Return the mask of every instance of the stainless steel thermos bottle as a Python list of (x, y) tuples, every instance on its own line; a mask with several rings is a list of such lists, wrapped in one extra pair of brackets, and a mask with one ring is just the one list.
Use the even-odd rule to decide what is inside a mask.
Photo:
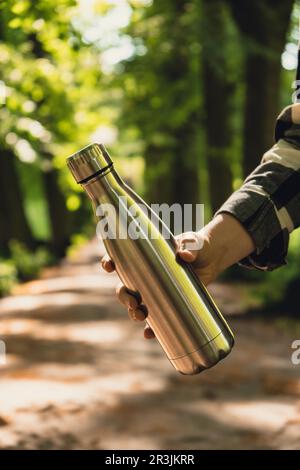
[[(117, 273), (126, 287), (132, 291), (138, 291), (148, 309), (147, 323), (151, 327), (172, 365), (183, 374), (195, 374), (214, 365), (220, 360), (228, 355), (234, 343), (233, 334), (207, 291), (188, 264), (176, 259), (175, 250), (176, 243), (173, 236), (164, 225), (164, 235), (161, 229), (163, 224), (158, 217), (133, 190), (126, 185), (114, 169), (113, 163), (104, 146), (100, 144), (92, 144), (69, 157), (67, 164), (77, 183), (81, 184), (93, 203), (94, 209), (100, 220), (104, 217), (102, 207), (108, 204), (115, 209), (116, 217), (112, 222), (115, 226), (117, 234), (121, 232), (129, 235), (127, 236), (105, 237), (104, 242), (107, 252), (115, 264)], [(143, 232), (144, 236), (130, 236), (132, 227)], [(147, 207), (148, 215), (140, 206)], [(154, 219), (161, 224), (153, 223)], [(169, 237), (164, 236), (169, 233)]]

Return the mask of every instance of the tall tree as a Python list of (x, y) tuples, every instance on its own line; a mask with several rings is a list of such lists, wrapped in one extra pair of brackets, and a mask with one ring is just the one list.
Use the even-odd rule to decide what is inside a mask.
[(203, 98), (206, 134), (206, 153), (209, 178), (209, 190), (212, 209), (214, 213), (230, 194), (232, 190), (232, 175), (230, 163), (230, 150), (232, 142), (232, 101), (234, 97), (234, 85), (228, 64), (228, 33), (227, 29), (228, 17), (226, 6), (223, 0), (202, 0), (202, 6), (201, 51), (203, 78)]
[[(69, 241), (71, 233), (70, 219), (66, 204), (67, 195), (71, 193), (69, 186), (60, 184), (62, 171), (58, 172), (58, 168), (66, 168), (62, 158), (78, 146), (85, 145), (89, 136), (99, 122), (96, 103), (99, 98), (99, 52), (81, 40), (81, 34), (74, 26), (72, 20), (75, 11), (78, 6), (76, 0), (66, 0), (58, 9), (55, 2), (12, 0), (0, 4), (1, 35), (0, 40), (0, 79), (9, 91), (5, 105), (0, 108), (0, 152), (9, 151), (11, 157), (15, 157), (8, 181), (11, 186), (5, 185), (0, 199), (13, 201), (13, 205), (17, 204), (16, 198), (12, 199), (9, 192), (19, 184), (18, 194), (23, 205), (18, 204), (19, 209), (25, 206), (30, 224), (36, 234), (38, 225), (43, 223), (46, 228), (43, 235), (49, 242), (53, 251), (57, 256), (61, 256)], [(17, 230), (6, 237), (20, 239), (21, 234), (27, 231)], [(34, 177), (41, 173), (44, 184), (37, 184)], [(39, 213), (42, 217), (35, 216), (34, 207), (39, 208)], [(18, 173), (12, 171), (13, 166), (22, 170)], [(24, 211), (24, 217), (18, 217), (27, 223)], [(22, 188), (19, 183), (20, 174), (22, 178)], [(31, 196), (36, 193), (36, 200)], [(37, 191), (32, 191), (33, 185)], [(58, 158), (60, 152), (62, 157)]]
[[(64, 195), (58, 181), (59, 175), (53, 164), (54, 154), (48, 150), (45, 150), (45, 146), (42, 142), (40, 146), (38, 144), (40, 157), (44, 163), (43, 167), (43, 172), (44, 186), (50, 224), (51, 232), (51, 238), (50, 243), (53, 253), (58, 257), (64, 256), (66, 248), (69, 244), (71, 233), (70, 214), (67, 209)], [(31, 49), (32, 53), (36, 59), (47, 59), (49, 55), (45, 49), (43, 43), (38, 39), (37, 34), (31, 32), (28, 39), (29, 39), (32, 45)], [(37, 103), (37, 111), (39, 111), (40, 105), (44, 102), (42, 101)]]
[(2, 255), (8, 252), (10, 240), (15, 239), (25, 243), (28, 247), (33, 247), (34, 243), (32, 234), (25, 215), (24, 206), (24, 202), (18, 176), (17, 170), (15, 165), (16, 161), (16, 157), (12, 151), (3, 144), (0, 149), (0, 189), (1, 193), (0, 212), (0, 252)]
[(279, 110), (281, 64), (281, 54), (284, 48), (294, 0), (241, 0), (237, 2), (233, 0), (229, 0), (235, 20), (241, 32), (244, 36), (245, 52), (245, 78), (246, 86), (244, 132), (243, 168), (245, 176), (251, 172), (259, 162), (262, 155), (273, 142), (274, 122)]
[[(0, 190), (1, 194), (0, 209), (0, 253), (7, 254), (9, 247), (9, 241), (13, 238), (23, 242), (32, 247), (33, 245), (33, 237), (25, 214), (24, 205), (24, 200), (22, 197), (22, 193), (15, 161), (16, 157), (12, 149), (7, 146), (3, 138), (0, 141)], [(6, 34), (7, 30), (4, 17), (0, 15), (0, 43), (6, 40)], [(2, 111), (6, 115), (5, 103), (1, 103)]]
[(145, 165), (146, 198), (148, 202), (185, 203), (199, 203), (199, 181), (198, 176), (200, 155), (196, 140), (199, 123), (198, 59), (197, 38), (197, 10), (192, 0), (155, 0), (151, 6), (135, 12), (128, 32), (136, 46), (136, 54), (125, 63), (125, 71), (120, 78), (125, 92), (125, 101), (121, 126), (131, 126), (137, 128), (143, 144), (143, 151)]

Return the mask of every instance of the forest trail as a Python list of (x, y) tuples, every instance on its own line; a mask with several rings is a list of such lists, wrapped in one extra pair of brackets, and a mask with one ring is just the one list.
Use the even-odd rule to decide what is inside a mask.
[(228, 320), (236, 335), (236, 345), (230, 356), (212, 369), (194, 377), (184, 377), (173, 370), (155, 341), (144, 341), (142, 333), (142, 326), (129, 321), (126, 313), (115, 297), (116, 275), (105, 274), (99, 267), (99, 257), (104, 253), (96, 241), (81, 249), (77, 256), (45, 271), (41, 279), (18, 286), (14, 295), (0, 300), (0, 339), (5, 340), (7, 351), (7, 364), (0, 366), (0, 448), (37, 449), (272, 449), (300, 448), (300, 367), (291, 364), (291, 343), (297, 336), (296, 332), (284, 330), (273, 320), (262, 320), (243, 314), (237, 286), (216, 283), (211, 289), (223, 313), (235, 313)]

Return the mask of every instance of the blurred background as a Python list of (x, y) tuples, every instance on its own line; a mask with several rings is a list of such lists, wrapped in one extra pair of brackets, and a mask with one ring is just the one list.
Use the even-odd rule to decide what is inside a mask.
[(0, 1), (0, 298), (0, 338), (6, 342), (7, 362), (1, 366), (0, 448), (300, 448), (300, 368), (291, 363), (291, 341), (300, 337), (299, 292), (300, 239), (296, 231), (291, 238), (288, 265), (269, 274), (233, 267), (210, 289), (237, 333), (238, 343), (232, 357), (200, 377), (186, 378), (175, 375), (155, 342), (143, 342), (141, 329), (130, 323), (113, 295), (117, 279), (100, 271), (98, 259), (104, 252), (100, 243), (94, 240), (95, 226), (90, 204), (67, 170), (65, 157), (94, 140), (106, 145), (124, 179), (149, 202), (205, 203), (205, 222), (260, 161), (262, 154), (272, 145), (275, 118), (282, 108), (291, 103), (298, 51), (300, 1), (290, 0), (74, 0)]

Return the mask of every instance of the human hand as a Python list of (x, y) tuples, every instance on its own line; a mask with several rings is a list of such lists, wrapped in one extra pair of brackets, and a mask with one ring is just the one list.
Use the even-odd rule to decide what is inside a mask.
[[(205, 286), (212, 282), (223, 271), (230, 266), (251, 253), (255, 248), (254, 244), (250, 236), (240, 223), (233, 217), (227, 214), (221, 213), (214, 218), (211, 222), (198, 232), (186, 232), (176, 237), (177, 246), (176, 253), (181, 259), (191, 264), (196, 274)], [(144, 321), (147, 316), (147, 307), (142, 303), (142, 299), (140, 295), (130, 292), (124, 285), (120, 285), (117, 289), (116, 293), (119, 300), (127, 309), (130, 318), (135, 321)], [(101, 262), (103, 268), (106, 272), (110, 273), (115, 270), (115, 266), (112, 260), (105, 256)], [(147, 325), (144, 330), (144, 338), (150, 339), (155, 337), (154, 333)]]

